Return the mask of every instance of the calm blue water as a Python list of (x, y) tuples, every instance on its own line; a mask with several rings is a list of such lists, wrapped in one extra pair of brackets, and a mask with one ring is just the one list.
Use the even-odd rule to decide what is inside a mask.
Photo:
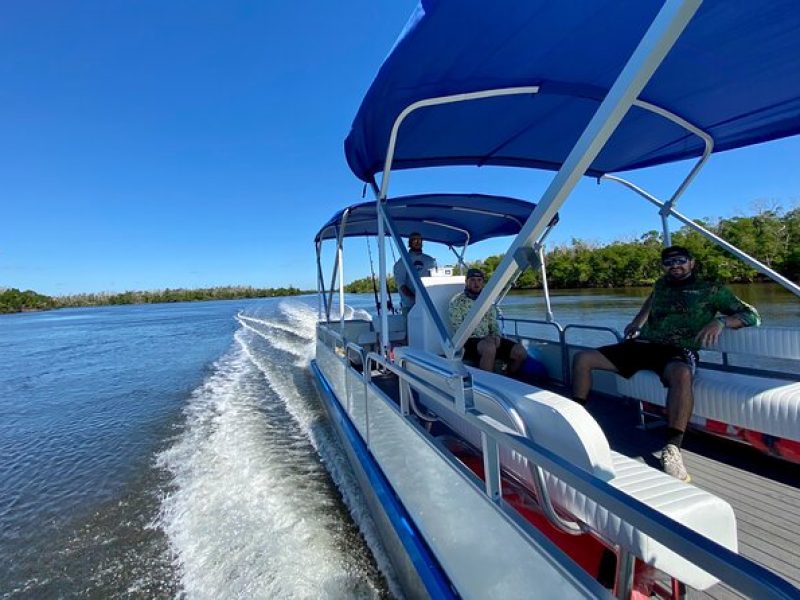
[[(0, 597), (5, 598), (175, 598), (387, 598), (397, 587), (380, 574), (390, 570), (375, 541), (374, 529), (313, 387), (308, 364), (313, 355), (316, 298), (279, 299), (94, 308), (0, 316)], [(553, 305), (559, 322), (591, 323), (622, 328), (639, 308), (647, 290), (603, 291), (554, 294)], [(800, 303), (774, 286), (748, 286), (735, 291), (760, 309), (766, 326), (796, 325), (800, 320)], [(544, 318), (540, 292), (510, 295), (505, 313), (519, 317)], [(371, 310), (372, 295), (348, 296), (348, 305)]]

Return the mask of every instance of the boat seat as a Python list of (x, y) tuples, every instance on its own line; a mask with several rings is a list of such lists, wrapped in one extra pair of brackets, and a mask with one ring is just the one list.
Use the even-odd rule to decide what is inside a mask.
[[(531, 439), (634, 498), (733, 551), (737, 551), (737, 533), (734, 511), (727, 502), (701, 489), (673, 478), (643, 463), (612, 451), (599, 425), (582, 406), (557, 394), (495, 374), (467, 367), (472, 376), (476, 408), (506, 428), (516, 431), (517, 427), (496, 398), (501, 397), (518, 411)], [(545, 478), (554, 506), (585, 523), (602, 538), (631, 552), (644, 561), (697, 589), (706, 589), (717, 582), (715, 578), (613, 514), (594, 501), (547, 472)], [(397, 350), (396, 359), (410, 371), (443, 390), (449, 389), (452, 370), (448, 360), (409, 347)], [(419, 401), (433, 411), (452, 429), (476, 447), (480, 447), (480, 432), (454, 411), (443, 410), (422, 396)], [(502, 467), (534, 490), (527, 461), (515, 453), (501, 448), (500, 457)]]
[[(373, 325), (371, 321), (364, 319), (350, 319), (348, 320), (344, 320), (342, 324), (343, 337), (348, 341), (354, 341), (359, 343), (362, 336), (369, 333), (373, 329)], [(338, 319), (330, 322), (329, 328), (335, 332), (340, 326)]]
[[(702, 425), (704, 420), (711, 420), (789, 440), (800, 441), (800, 382), (789, 378), (743, 374), (701, 367), (697, 371), (694, 383), (695, 404), (692, 422)], [(728, 353), (760, 357), (800, 360), (800, 330), (785, 328), (748, 328), (740, 330), (725, 330), (717, 345), (707, 349)], [(618, 377), (618, 390), (625, 396), (662, 406), (666, 404), (667, 391), (656, 374), (650, 371), (640, 371), (628, 380)]]
[[(777, 437), (800, 441), (800, 383), (781, 379), (738, 374), (707, 369), (698, 369), (694, 384), (695, 403), (693, 417), (699, 417), (768, 434)], [(628, 380), (620, 380), (619, 390), (627, 396), (662, 406), (666, 405), (667, 391), (656, 374), (650, 371), (641, 371)]]
[[(379, 317), (375, 317), (374, 321), (368, 321), (368, 327), (362, 327), (353, 335), (348, 336), (348, 340), (356, 342), (359, 345), (371, 350), (379, 345), (379, 336), (381, 328), (381, 321)], [(390, 343), (402, 342), (406, 336), (406, 328), (404, 316), (399, 314), (391, 314), (387, 316), (388, 334), (388, 338)]]

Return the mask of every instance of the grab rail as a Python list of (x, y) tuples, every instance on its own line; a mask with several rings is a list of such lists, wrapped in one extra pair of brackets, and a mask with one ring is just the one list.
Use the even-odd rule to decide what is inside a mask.
[[(528, 467), (541, 508), (552, 525), (563, 532), (572, 535), (579, 535), (587, 531), (587, 526), (579, 521), (566, 519), (557, 513), (554, 507), (545, 483), (543, 470), (537, 465), (528, 461)], [(496, 401), (515, 426), (518, 433), (524, 437), (531, 439), (526, 423), (506, 392), (480, 384), (474, 384), (473, 389)], [(400, 369), (404, 369), (407, 361), (429, 369), (436, 369), (442, 376), (450, 375), (428, 362), (410, 359), (406, 356), (401, 356), (396, 363)], [(392, 369), (400, 377), (400, 386), (409, 385), (404, 381), (405, 373)], [(489, 442), (482, 435), (482, 446)], [(488, 480), (489, 466), (485, 464)], [(401, 387), (401, 410), (402, 406), (403, 391)], [(412, 395), (409, 402), (414, 403)], [(485, 458), (487, 449), (483, 448)], [(371, 359), (368, 354), (367, 360)], [(441, 390), (443, 394), (447, 393)]]
[[(496, 502), (502, 495), (502, 483), (499, 472), (500, 447), (517, 453), (596, 502), (628, 523), (737, 590), (751, 597), (790, 599), (800, 599), (800, 592), (787, 581), (763, 567), (711, 540), (626, 494), (526, 437), (502, 431), (483, 419), (484, 414), (473, 407), (463, 410), (462, 417), (481, 433), (485, 465), (498, 467), (487, 470), (483, 493), (525, 531), (526, 527), (512, 510)], [(374, 363), (404, 379), (424, 393), (435, 403), (451, 411), (455, 405), (452, 398), (419, 377), (371, 351), (366, 357), (368, 367)], [(364, 369), (365, 378), (369, 381), (371, 368)]]
[(519, 324), (524, 323), (536, 325), (541, 325), (554, 327), (558, 333), (558, 341), (561, 354), (562, 380), (566, 386), (571, 384), (571, 373), (569, 357), (569, 345), (567, 342), (568, 331), (576, 329), (610, 332), (618, 342), (623, 340), (622, 335), (615, 329), (611, 327), (579, 324), (569, 324), (565, 326), (560, 325), (558, 322), (533, 319), (501, 317), (501, 322), (513, 324), (514, 328), (514, 336), (518, 339), (524, 339), (536, 341), (553, 342), (552, 340), (519, 334)]

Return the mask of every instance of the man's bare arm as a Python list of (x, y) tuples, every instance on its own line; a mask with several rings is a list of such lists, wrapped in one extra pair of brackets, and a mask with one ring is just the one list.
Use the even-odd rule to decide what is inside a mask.
[(646, 300), (640, 310), (631, 322), (624, 328), (624, 336), (627, 338), (634, 337), (645, 323), (648, 319), (652, 304), (652, 292)]

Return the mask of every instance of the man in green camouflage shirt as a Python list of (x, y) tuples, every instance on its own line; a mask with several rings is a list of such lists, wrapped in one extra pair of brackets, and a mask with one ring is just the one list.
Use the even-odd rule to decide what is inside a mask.
[(665, 274), (655, 284), (652, 292), (634, 319), (624, 330), (626, 340), (620, 343), (576, 354), (573, 364), (573, 399), (584, 405), (591, 387), (591, 371), (596, 370), (612, 371), (628, 379), (639, 370), (653, 370), (668, 388), (666, 441), (661, 456), (663, 471), (686, 482), (691, 479), (683, 464), (680, 449), (693, 409), (694, 401), (692, 387), (699, 348), (715, 345), (724, 328), (737, 329), (761, 324), (756, 309), (737, 298), (727, 287), (697, 279), (693, 271), (695, 262), (689, 250), (680, 246), (671, 246), (662, 251), (662, 264)]

